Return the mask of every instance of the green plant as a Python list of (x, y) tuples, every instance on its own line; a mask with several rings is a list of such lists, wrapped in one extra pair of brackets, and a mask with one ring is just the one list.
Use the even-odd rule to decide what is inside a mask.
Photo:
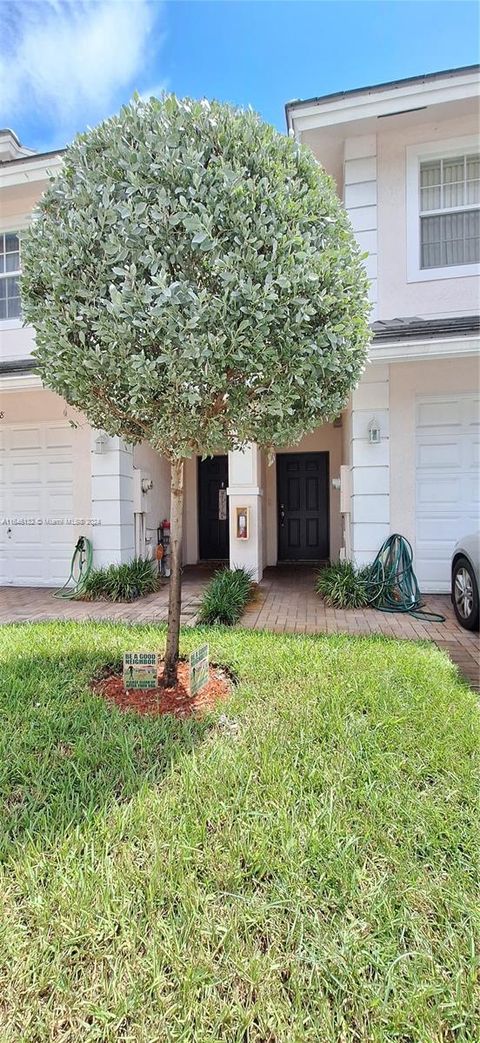
[(131, 602), (137, 598), (154, 592), (158, 589), (159, 581), (154, 569), (154, 563), (148, 559), (136, 558), (129, 562), (121, 564), (112, 564), (108, 567), (92, 569), (79, 596), (80, 600), (89, 600), (106, 599), (114, 602), (118, 601)]
[(293, 443), (341, 411), (363, 370), (369, 336), (368, 282), (359, 248), (334, 183), (309, 150), (261, 121), (257, 115), (220, 103), (170, 97), (135, 99), (109, 120), (78, 136), (62, 157), (62, 166), (44, 194), (22, 243), (22, 290), (24, 317), (36, 330), (36, 365), (44, 383), (82, 411), (93, 425), (134, 444), (144, 439), (171, 462), (171, 574), (165, 681), (175, 683), (180, 623), (184, 458), (240, 449), (252, 441), (264, 449)]
[(212, 625), (217, 624), (233, 625), (240, 619), (246, 606), (252, 595), (252, 578), (250, 573), (241, 567), (233, 570), (223, 569), (215, 573), (203, 594), (199, 612), (199, 622)]
[(327, 604), (340, 608), (356, 608), (366, 606), (374, 599), (375, 591), (371, 581), (371, 571), (369, 567), (357, 569), (351, 561), (338, 561), (325, 566), (318, 574), (315, 587), (317, 593), (321, 595)]

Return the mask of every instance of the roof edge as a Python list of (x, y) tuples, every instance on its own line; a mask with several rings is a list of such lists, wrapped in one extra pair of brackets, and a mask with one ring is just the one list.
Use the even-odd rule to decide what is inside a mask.
[(418, 317), (396, 318), (389, 320), (378, 320), (371, 325), (374, 343), (393, 340), (398, 341), (413, 338), (425, 337), (464, 336), (480, 332), (480, 315), (469, 315), (434, 319), (423, 319)]
[(304, 107), (330, 102), (344, 98), (354, 97), (361, 94), (374, 94), (393, 88), (433, 81), (444, 78), (453, 78), (475, 72), (480, 72), (480, 63), (433, 72), (355, 88), (344, 91), (339, 91), (304, 99), (293, 99), (285, 103), (285, 112), (287, 124), (289, 128), (289, 114), (294, 110), (300, 110)]

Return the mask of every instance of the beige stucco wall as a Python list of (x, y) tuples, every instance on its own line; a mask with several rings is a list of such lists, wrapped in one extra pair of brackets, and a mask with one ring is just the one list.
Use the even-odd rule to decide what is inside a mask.
[(382, 129), (377, 136), (378, 293), (378, 319), (409, 316), (426, 316), (473, 313), (478, 310), (478, 279), (474, 277), (462, 277), (435, 279), (407, 283), (407, 222), (406, 189), (407, 147), (431, 142), (440, 143), (465, 136), (478, 134), (478, 117), (473, 115), (448, 120), (444, 119), (400, 128), (397, 121), (392, 121), (391, 129)]
[[(338, 558), (342, 540), (342, 522), (340, 512), (340, 492), (332, 487), (332, 478), (339, 478), (342, 459), (342, 428), (336, 428), (331, 424), (326, 424), (301, 440), (298, 445), (285, 447), (277, 450), (277, 454), (288, 452), (316, 452), (323, 451), (329, 453), (330, 517), (330, 556), (334, 559)], [(276, 565), (277, 559), (277, 490), (276, 467), (274, 463), (265, 469), (264, 493), (266, 565)]]
[(476, 358), (462, 358), (453, 360), (433, 360), (428, 362), (390, 364), (390, 530), (406, 536), (415, 548), (415, 415), (416, 399), (417, 395), (470, 392), (478, 388), (480, 375), (479, 362)]
[[(70, 420), (77, 425), (72, 430), (73, 458), (73, 507), (74, 517), (89, 519), (92, 514), (91, 491), (91, 428), (83, 416), (66, 405), (61, 398), (52, 392), (40, 388), (32, 390), (0, 392), (0, 407), (4, 414), (2, 425), (68, 424)], [(83, 534), (94, 539), (94, 527), (81, 525), (72, 527), (72, 547), (79, 535)]]
[(11, 229), (15, 231), (17, 227), (16, 221), (20, 220), (21, 224), (25, 224), (25, 217), (29, 218), (31, 211), (41, 197), (48, 183), (46, 179), (8, 186), (1, 189), (0, 204), (0, 217), (3, 223), (8, 220), (12, 219)]

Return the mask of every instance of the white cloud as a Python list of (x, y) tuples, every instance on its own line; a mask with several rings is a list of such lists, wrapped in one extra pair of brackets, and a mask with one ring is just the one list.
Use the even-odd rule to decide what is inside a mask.
[(147, 101), (152, 97), (159, 98), (163, 92), (168, 91), (168, 80), (164, 80), (138, 92), (142, 100)]
[(28, 111), (46, 124), (78, 129), (107, 115), (131, 94), (137, 83), (158, 75), (155, 65), (163, 38), (157, 24), (163, 5), (144, 0), (50, 0), (25, 1), (8, 7), (0, 59), (0, 122), (12, 125), (16, 116)]

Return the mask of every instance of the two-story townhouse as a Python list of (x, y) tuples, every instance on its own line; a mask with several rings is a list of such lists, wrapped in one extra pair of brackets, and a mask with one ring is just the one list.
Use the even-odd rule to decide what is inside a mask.
[[(365, 253), (371, 288), (373, 336), (368, 367), (346, 410), (334, 423), (323, 425), (295, 446), (278, 446), (273, 464), (255, 447), (206, 460), (189, 459), (186, 466), (185, 563), (223, 559), (250, 567), (258, 580), (266, 566), (284, 562), (315, 562), (344, 555), (361, 563), (371, 560), (388, 533), (399, 531), (412, 542), (418, 578), (424, 591), (448, 591), (450, 553), (457, 538), (478, 527), (479, 487), (479, 400), (480, 146), (478, 132), (479, 67), (468, 67), (286, 105), (288, 131), (309, 146), (334, 179)], [(74, 542), (81, 531), (92, 539), (96, 563), (121, 561), (154, 548), (157, 524), (169, 514), (169, 464), (145, 444), (132, 448), (93, 429), (58, 397), (42, 387), (30, 357), (34, 334), (22, 327), (16, 281), (21, 269), (21, 232), (50, 175), (61, 165), (61, 153), (39, 156), (22, 149), (12, 132), (0, 132), (0, 311), (1, 475), (0, 575), (3, 583), (55, 585), (65, 578)], [(248, 538), (236, 531), (238, 507), (248, 508)]]

